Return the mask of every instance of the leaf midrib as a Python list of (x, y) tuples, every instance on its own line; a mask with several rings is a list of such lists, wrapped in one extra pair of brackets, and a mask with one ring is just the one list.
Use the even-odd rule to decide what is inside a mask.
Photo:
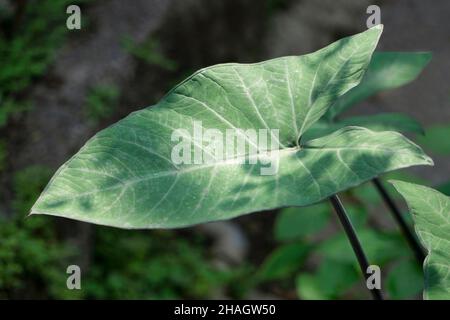
[[(209, 164), (191, 166), (182, 168), (178, 170), (173, 170), (159, 171), (158, 173), (154, 173), (119, 182), (111, 186), (101, 189), (97, 189), (87, 192), (78, 194), (72, 197), (66, 197), (65, 200), (71, 200), (105, 191), (112, 190), (122, 187), (126, 189), (131, 185), (141, 182), (169, 176), (187, 173), (209, 168), (214, 168), (218, 166), (237, 164), (242, 164), (241, 160), (249, 160), (254, 159), (260, 156), (260, 152), (255, 154), (250, 154), (232, 158), (225, 159), (224, 161), (220, 161)], [(336, 152), (344, 150), (352, 150), (359, 151), (363, 150), (378, 151), (382, 151), (388, 153), (400, 154), (398, 150), (395, 151), (387, 148), (376, 148), (366, 147), (368, 148), (328, 147), (321, 148), (319, 147), (310, 147), (306, 146), (302, 147), (294, 146), (296, 147), (268, 151), (265, 153), (272, 157), (274, 152), (278, 152), (283, 156), (287, 156), (291, 154), (295, 154), (303, 150), (307, 149), (311, 150)], [(77, 168), (69, 168), (72, 170), (77, 170)]]

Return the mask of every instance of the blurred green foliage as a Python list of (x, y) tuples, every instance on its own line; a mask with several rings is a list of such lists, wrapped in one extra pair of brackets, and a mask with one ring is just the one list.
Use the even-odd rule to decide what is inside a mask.
[(122, 47), (128, 52), (137, 58), (141, 60), (150, 65), (157, 66), (165, 70), (169, 71), (173, 71), (177, 70), (178, 66), (177, 62), (165, 56), (161, 51), (161, 47), (159, 41), (153, 38), (149, 38), (145, 40), (142, 44), (137, 44), (129, 37), (124, 37), (122, 40)]
[(299, 208), (293, 207), (282, 210), (282, 211), (276, 221), (274, 233), (276, 241), (286, 241), (298, 239), (311, 235), (323, 229), (328, 222), (330, 214), (329, 207), (326, 203), (321, 203), (319, 204), (301, 209), (302, 213), (299, 215)]
[(297, 271), (299, 265), (301, 265), (307, 257), (311, 248), (308, 244), (300, 242), (282, 244), (271, 253), (261, 266), (255, 278), (259, 281), (265, 281), (282, 279)]
[[(266, 271), (268, 265), (274, 265), (273, 259), (284, 266), (280, 269), (287, 272), (279, 272), (278, 280), (285, 279), (296, 285), (297, 295), (302, 299), (356, 299), (365, 297), (360, 271), (352, 249), (347, 238), (336, 222), (334, 215), (330, 215), (332, 209), (326, 202), (314, 206), (305, 208), (300, 207), (283, 209), (277, 217), (275, 225), (275, 235), (280, 244), (261, 266), (260, 273), (266, 275), (261, 282), (270, 282), (276, 278)], [(369, 211), (374, 208), (385, 212), (384, 208), (380, 209), (380, 199), (376, 192), (372, 195), (372, 189), (367, 185), (362, 188), (349, 191), (344, 194), (344, 203), (364, 249), (371, 264), (377, 265), (387, 272), (386, 289), (390, 298), (396, 299), (413, 298), (421, 291), (423, 279), (420, 267), (414, 268), (409, 266), (417, 264), (402, 235), (396, 230), (374, 230), (369, 218)], [(302, 254), (302, 259), (293, 259), (291, 251), (284, 251), (285, 247), (297, 247), (297, 251)], [(414, 281), (414, 284), (402, 284), (396, 279), (402, 266), (402, 281)], [(306, 229), (294, 236), (293, 230), (301, 229), (306, 225)], [(314, 220), (314, 212), (321, 218), (314, 222), (305, 220)], [(271, 273), (278, 272), (278, 269)]]
[(352, 263), (337, 263), (331, 259), (324, 258), (321, 262), (318, 268), (314, 273), (306, 272), (299, 274), (296, 279), (296, 285), (298, 296), (303, 299), (311, 299), (318, 300), (335, 299), (341, 297), (342, 293), (345, 292), (352, 287), (359, 278), (359, 274)]
[(7, 152), (6, 145), (4, 140), (0, 140), (0, 174), (5, 167), (5, 164), (7, 156)]
[(450, 144), (448, 140), (450, 136), (450, 125), (435, 125), (427, 128), (425, 136), (417, 138), (418, 142), (425, 150), (433, 153), (437, 155), (441, 155), (446, 156), (450, 155)]
[(86, 98), (85, 113), (87, 118), (93, 125), (97, 125), (100, 120), (105, 119), (113, 115), (117, 108), (118, 100), (120, 93), (119, 89), (113, 85), (97, 85), (90, 90)]
[(31, 219), (25, 219), (21, 215), (9, 220), (0, 215), (0, 236), (2, 243), (0, 247), (0, 299), (11, 298), (15, 299), (32, 298), (64, 298), (70, 296), (70, 292), (66, 289), (66, 278), (64, 261), (74, 252), (69, 246), (60, 243), (56, 236), (52, 221), (38, 217)]
[(188, 298), (194, 299), (211, 297), (218, 289), (230, 287), (227, 293), (238, 294), (240, 289), (236, 287), (239, 277), (245, 278), (246, 268), (239, 268), (235, 270), (221, 270), (212, 266), (207, 260), (205, 239), (198, 237), (185, 238), (171, 231), (131, 231), (108, 228), (100, 228), (96, 233), (93, 264), (89, 269), (85, 283), (84, 294), (86, 298), (139, 299), (165, 299)]
[(14, 198), (13, 205), (16, 211), (13, 217), (7, 217), (0, 214), (0, 298), (25, 298), (66, 297), (65, 288), (66, 277), (64, 263), (65, 259), (74, 254), (73, 248), (58, 241), (53, 221), (45, 217), (34, 217), (30, 219), (25, 217), (32, 205), (50, 177), (52, 172), (48, 168), (40, 166), (32, 166), (16, 172), (14, 179)]
[[(12, 181), (13, 187), (12, 216), (0, 211), (0, 298), (55, 297), (64, 297), (66, 276), (61, 262), (73, 253), (70, 247), (58, 241), (53, 222), (43, 217), (28, 219), (25, 216), (52, 174), (50, 169), (40, 166), (32, 166), (14, 173)], [(35, 78), (43, 75), (62, 43), (66, 32), (65, 21), (66, 17), (65, 10), (69, 3), (80, 3), (80, 1), (58, 0), (41, 0), (39, 1), (1, 1), (0, 7), (0, 129), (6, 125), (10, 116), (28, 110), (30, 105), (26, 100), (25, 93)], [(5, 141), (0, 141), (0, 172), (5, 168), (6, 158), (8, 154)]]
[(423, 273), (421, 268), (415, 261), (407, 260), (401, 260), (392, 267), (391, 271), (388, 275), (386, 279), (386, 285), (388, 289), (390, 296), (394, 299), (410, 299), (414, 295), (420, 295), (423, 289)]
[(65, 12), (66, 8), (69, 4), (79, 4), (84, 1), (60, 0), (40, 0), (38, 1), (8, 1), (0, 3), (0, 55), (1, 59), (0, 86), (0, 127), (4, 126), (10, 114), (19, 113), (26, 109), (22, 94), (32, 83), (35, 78), (43, 75), (56, 54), (57, 50), (61, 45), (68, 31), (65, 22), (67, 16)]

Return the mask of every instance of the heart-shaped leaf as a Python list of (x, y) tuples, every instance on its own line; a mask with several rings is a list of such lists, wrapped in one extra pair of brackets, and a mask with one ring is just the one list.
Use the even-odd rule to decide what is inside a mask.
[[(384, 172), (413, 165), (431, 164), (431, 160), (418, 147), (399, 134), (392, 132), (377, 133), (363, 128), (344, 128), (328, 136), (299, 144), (300, 137), (317, 120), (322, 116), (336, 99), (358, 83), (362, 77), (381, 33), (381, 27), (375, 27), (360, 34), (340, 40), (317, 52), (299, 57), (286, 57), (255, 64), (223, 64), (200, 70), (174, 88), (155, 106), (138, 111), (97, 134), (71, 159), (59, 169), (32, 209), (32, 213), (56, 215), (95, 223), (127, 228), (161, 228), (178, 227), (216, 220), (227, 219), (247, 213), (285, 206), (303, 206), (315, 203), (335, 193), (358, 184)], [(217, 143), (223, 141), (230, 129), (237, 141), (249, 144), (242, 150), (227, 142), (226, 153), (218, 152)], [(259, 139), (257, 146), (245, 130), (268, 134)], [(270, 147), (260, 146), (259, 141), (269, 139), (273, 142)], [(204, 128), (213, 130), (215, 138), (207, 138)], [(279, 129), (279, 134), (275, 134), (273, 129)]]
[(416, 232), (421, 242), (428, 252), (428, 255), (424, 263), (425, 284), (424, 295), (424, 299), (450, 299), (450, 197), (430, 188), (415, 184), (399, 181), (391, 181), (398, 192), (404, 197), (413, 216)]

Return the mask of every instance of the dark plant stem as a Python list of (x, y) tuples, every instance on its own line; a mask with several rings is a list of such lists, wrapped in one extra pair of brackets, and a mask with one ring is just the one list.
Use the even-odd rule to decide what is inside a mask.
[[(357, 236), (353, 226), (337, 194), (330, 197), (330, 200), (334, 208), (345, 231), (351, 245), (356, 256), (361, 270), (363, 274), (366, 281), (369, 276), (367, 272), (369, 265), (367, 258), (363, 250), (359, 240)], [(374, 300), (383, 300), (381, 290), (375, 288), (368, 291), (372, 292), (371, 293)], [(366, 287), (366, 283), (364, 284)]]
[(420, 264), (422, 264), (426, 256), (425, 252), (414, 233), (411, 230), (402, 215), (400, 211), (379, 178), (374, 178), (373, 183), (378, 191), (382, 197), (385, 203), (390, 210), (395, 220), (400, 227), (402, 232), (406, 238), (409, 245), (415, 254), (416, 257)]

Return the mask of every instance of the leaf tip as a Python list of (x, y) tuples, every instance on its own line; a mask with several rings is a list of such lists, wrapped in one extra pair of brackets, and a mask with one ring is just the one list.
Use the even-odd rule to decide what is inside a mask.
[(426, 163), (427, 164), (431, 166), (434, 166), (434, 162), (432, 158), (427, 155), (424, 155), (424, 159)]
[(35, 211), (31, 210), (26, 217), (27, 218), (31, 217), (32, 215), (36, 215), (41, 214)]
[(379, 24), (377, 25), (371, 28), (374, 28), (372, 29), (383, 31), (384, 27), (384, 24)]

